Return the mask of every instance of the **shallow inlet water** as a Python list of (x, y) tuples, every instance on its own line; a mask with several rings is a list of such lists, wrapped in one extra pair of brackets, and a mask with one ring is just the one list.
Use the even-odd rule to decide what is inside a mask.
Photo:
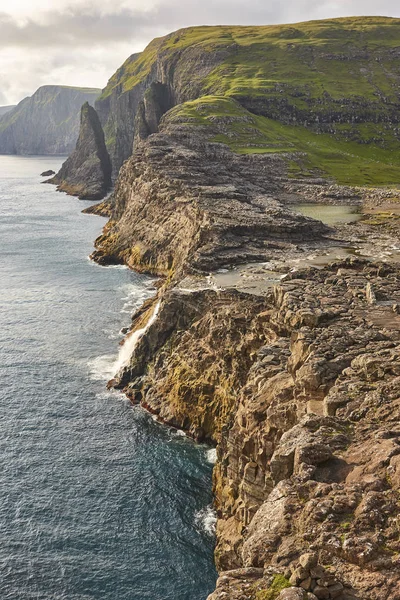
[(305, 216), (321, 221), (327, 225), (333, 225), (343, 223), (355, 222), (360, 220), (362, 216), (360, 207), (352, 205), (332, 205), (310, 204), (298, 204), (291, 207), (294, 211), (302, 214)]
[(39, 173), (50, 168), (58, 170), (61, 158), (0, 157), (0, 398), (2, 414), (0, 425), (0, 596), (2, 600), (204, 600), (214, 585), (211, 497), (211, 474), (213, 453), (158, 423), (138, 407), (133, 408), (122, 395), (105, 391), (105, 379), (117, 358), (120, 327), (128, 325), (132, 310), (154, 292), (151, 279), (122, 268), (100, 268), (86, 259), (105, 220), (79, 213), (87, 204), (56, 192), (53, 186), (41, 185)]

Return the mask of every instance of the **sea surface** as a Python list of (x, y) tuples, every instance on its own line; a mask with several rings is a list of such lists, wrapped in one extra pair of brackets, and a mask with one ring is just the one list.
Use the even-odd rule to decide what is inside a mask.
[(195, 444), (172, 429), (159, 425), (139, 407), (132, 407), (122, 395), (104, 388), (118, 356), (121, 327), (129, 325), (131, 312), (154, 292), (153, 280), (121, 268), (101, 268), (87, 259), (105, 220), (79, 212), (89, 204), (56, 192), (54, 186), (41, 184), (41, 171), (59, 168), (63, 158), (35, 157), (29, 158), (0, 156), (0, 600), (204, 600), (213, 588), (216, 577), (213, 561), (213, 514), (210, 507), (213, 451)]

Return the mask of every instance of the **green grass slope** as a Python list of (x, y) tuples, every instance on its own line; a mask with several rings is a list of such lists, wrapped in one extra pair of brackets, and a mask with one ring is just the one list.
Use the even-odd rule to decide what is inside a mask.
[[(107, 97), (117, 85), (124, 91), (131, 89), (148, 75), (157, 58), (180, 53), (190, 48), (199, 47), (206, 53), (213, 53), (223, 49), (227, 56), (204, 81), (204, 91), (232, 96), (281, 94), (281, 90), (301, 92), (306, 96), (295, 95), (296, 102), (300, 107), (306, 98), (315, 99), (326, 93), (337, 99), (354, 95), (374, 100), (381, 95), (397, 100), (399, 88), (400, 19), (380, 17), (356, 17), (285, 25), (251, 27), (246, 26), (195, 27), (181, 30), (164, 37), (153, 40), (143, 52), (128, 59), (110, 80), (101, 97)], [(370, 61), (371, 51), (378, 60)]]
[(343, 184), (359, 186), (378, 185), (400, 185), (400, 145), (394, 136), (388, 138), (388, 148), (381, 148), (373, 144), (344, 141), (328, 134), (317, 134), (302, 126), (282, 124), (278, 121), (252, 114), (231, 98), (211, 96), (205, 97), (179, 105), (168, 113), (168, 123), (196, 126), (201, 126), (203, 131), (209, 131), (209, 140), (226, 144), (234, 151), (242, 154), (257, 153), (290, 153), (289, 164), (289, 173), (294, 177), (299, 177), (321, 175)]
[[(176, 87), (178, 102), (201, 100), (199, 104), (187, 103), (179, 109), (181, 113), (196, 120), (231, 114), (234, 110), (247, 110), (246, 117), (253, 120), (250, 128), (237, 121), (226, 127), (226, 134), (218, 137), (237, 152), (303, 152), (308, 156), (292, 165), (293, 174), (306, 174), (316, 169), (342, 183), (366, 185), (400, 185), (399, 167), (400, 129), (400, 19), (381, 17), (355, 17), (300, 23), (291, 25), (198, 27), (183, 29), (165, 37), (153, 40), (141, 54), (130, 57), (110, 80), (99, 101), (106, 103), (111, 95), (124, 96), (157, 77), (165, 83)], [(108, 122), (105, 129), (108, 142), (115, 136), (114, 122)], [(241, 106), (227, 101), (237, 101)]]

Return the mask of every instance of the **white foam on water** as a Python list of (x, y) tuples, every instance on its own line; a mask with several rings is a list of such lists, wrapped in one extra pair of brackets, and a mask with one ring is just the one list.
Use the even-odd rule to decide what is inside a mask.
[(130, 268), (126, 265), (122, 264), (110, 265), (102, 265), (95, 261), (91, 259), (89, 254), (87, 257), (88, 262), (92, 265), (96, 267), (103, 268), (112, 269), (116, 269), (123, 270), (128, 269)]
[[(135, 347), (138, 341), (147, 330), (154, 322), (158, 314), (160, 303), (158, 302), (149, 321), (145, 327), (132, 333), (128, 333), (123, 344), (121, 346), (117, 358), (113, 355), (103, 355), (93, 359), (88, 362), (89, 372), (90, 379), (98, 381), (108, 381), (114, 377), (119, 371), (123, 367), (128, 363), (133, 353)], [(121, 312), (125, 312), (130, 314), (152, 295), (154, 287), (154, 280), (149, 280), (141, 290), (134, 284), (125, 285), (120, 288), (125, 292), (127, 301), (124, 306)], [(118, 339), (122, 332), (114, 333), (107, 331), (109, 339)], [(124, 265), (116, 265), (116, 267), (121, 267), (126, 268)]]
[(208, 450), (207, 449), (206, 455), (208, 463), (215, 464), (217, 460), (217, 452), (216, 448), (212, 448)]
[(172, 428), (171, 427), (170, 432), (174, 437), (179, 437), (186, 438), (187, 436), (187, 435), (184, 431), (179, 429)]
[(217, 515), (211, 504), (195, 513), (195, 525), (199, 528), (209, 536), (214, 538), (216, 531)]
[(124, 296), (121, 298), (124, 302), (120, 312), (123, 314), (131, 314), (141, 306), (145, 300), (147, 300), (154, 292), (154, 280), (149, 280), (145, 285), (143, 289), (138, 290), (138, 286), (134, 284), (127, 286), (123, 286)]
[(88, 364), (89, 370), (90, 379), (97, 381), (108, 381), (114, 375), (115, 355), (103, 355), (91, 360)]
[(120, 370), (122, 368), (127, 365), (132, 355), (139, 340), (151, 326), (155, 321), (158, 315), (160, 307), (160, 300), (156, 305), (152, 315), (145, 327), (127, 335), (123, 344), (120, 349), (118, 357), (113, 366), (113, 375), (117, 374)]

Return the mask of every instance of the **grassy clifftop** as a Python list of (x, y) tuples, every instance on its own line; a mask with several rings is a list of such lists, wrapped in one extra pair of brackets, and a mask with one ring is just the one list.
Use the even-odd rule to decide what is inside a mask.
[[(382, 94), (389, 98), (397, 98), (399, 81), (400, 31), (400, 19), (380, 17), (357, 17), (284, 25), (249, 27), (236, 26), (198, 27), (183, 29), (164, 37), (153, 40), (141, 54), (131, 56), (110, 80), (102, 95), (106, 98), (117, 85), (123, 91), (127, 91), (142, 81), (150, 72), (158, 57), (179, 54), (196, 46), (206, 53), (214, 53), (221, 49), (227, 54), (219, 65), (203, 81), (204, 92), (236, 96), (247, 94), (253, 95), (280, 94), (282, 90), (302, 92), (308, 98), (318, 98), (325, 92), (335, 98), (352, 95), (374, 99)], [(377, 59), (371, 63), (369, 52), (374, 52)], [(305, 100), (300, 96), (296, 96), (299, 105)], [(192, 71), (191, 77), (196, 76)]]
[[(195, 27), (180, 30), (165, 37), (154, 39), (141, 54), (132, 55), (113, 76), (96, 104), (102, 119), (108, 148), (118, 168), (131, 151), (133, 122), (133, 114), (145, 91), (152, 82), (160, 81), (169, 92), (174, 118), (189, 119), (192, 124), (210, 125), (212, 120), (225, 118), (223, 133), (219, 133), (212, 139), (226, 143), (236, 152), (303, 152), (305, 157), (291, 162), (292, 175), (308, 175), (316, 170), (342, 183), (366, 185), (399, 185), (400, 109), (400, 19), (381, 17), (355, 17), (300, 23), (292, 25)], [(121, 107), (113, 114), (112, 105)], [(125, 105), (130, 107), (126, 115)]]
[(351, 185), (400, 185), (400, 144), (395, 135), (387, 130), (383, 147), (368, 142), (372, 136), (383, 136), (379, 125), (374, 124), (354, 126), (359, 141), (347, 141), (329, 134), (316, 133), (300, 125), (288, 125), (275, 120), (251, 113), (230, 97), (204, 96), (199, 99), (178, 105), (167, 114), (168, 122), (187, 126), (200, 127), (206, 131), (210, 140), (226, 144), (234, 151), (242, 154), (257, 153), (290, 153), (289, 162), (289, 172), (294, 176), (321, 175), (331, 178), (339, 183)]

